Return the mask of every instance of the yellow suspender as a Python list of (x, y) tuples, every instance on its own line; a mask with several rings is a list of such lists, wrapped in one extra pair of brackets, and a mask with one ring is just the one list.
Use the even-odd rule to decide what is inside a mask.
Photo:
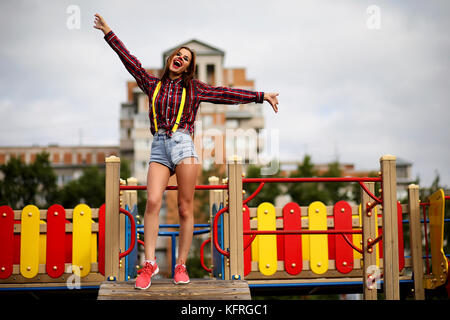
[[(176, 131), (179, 125), (183, 111), (185, 103), (186, 95), (186, 89), (184, 88), (183, 87), (181, 103), (174, 127), (172, 128), (172, 132)], [(161, 81), (158, 83), (153, 95), (152, 100), (152, 105), (153, 117), (155, 129), (156, 133), (158, 131), (156, 115), (155, 106), (155, 101), (161, 87)]]
[(158, 83), (153, 95), (152, 103), (153, 117), (155, 129), (156, 133), (158, 131), (156, 115), (155, 108), (155, 100), (157, 95), (159, 91), (161, 86), (161, 82), (158, 82)]

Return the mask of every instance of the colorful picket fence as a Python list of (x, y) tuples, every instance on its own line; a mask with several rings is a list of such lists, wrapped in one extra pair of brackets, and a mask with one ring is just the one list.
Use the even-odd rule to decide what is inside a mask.
[(7, 206), (0, 206), (0, 283), (24, 283), (31, 280), (39, 282), (49, 281), (53, 283), (66, 281), (69, 274), (75, 274), (81, 278), (89, 277), (90, 281), (102, 281), (104, 277), (104, 236), (102, 232), (104, 228), (104, 220), (105, 205), (98, 209), (92, 209), (83, 203), (72, 209), (66, 209), (59, 205), (53, 205), (46, 210), (41, 210), (31, 204), (20, 210), (13, 210)]
[[(342, 275), (360, 275), (362, 266), (362, 254), (351, 247), (348, 241), (352, 242), (355, 247), (361, 248), (362, 234), (347, 234), (347, 241), (341, 234), (262, 234), (256, 235), (250, 246), (245, 247), (251, 236), (247, 234), (244, 238), (244, 276), (248, 279), (254, 279), (272, 277), (290, 278), (302, 276), (302, 272), (307, 271), (312, 276), (324, 275), (328, 272), (337, 272)], [(256, 208), (250, 208), (245, 205), (243, 211), (243, 225), (244, 231), (305, 230), (317, 231), (336, 230), (361, 230), (361, 206), (352, 206), (345, 201), (340, 201), (333, 206), (326, 206), (321, 202), (317, 201), (312, 203), (307, 207), (300, 207), (297, 203), (291, 202), (280, 208), (276, 208), (273, 204), (266, 202), (261, 204)], [(402, 216), (402, 208), (399, 202), (397, 207), (398, 223), (399, 259), (399, 271), (403, 269), (405, 265)], [(382, 240), (373, 247), (377, 256), (377, 267), (380, 267), (380, 261), (383, 257)], [(377, 212), (380, 208), (374, 207), (374, 213), (378, 216), (377, 223), (377, 236), (382, 234), (381, 219)]]

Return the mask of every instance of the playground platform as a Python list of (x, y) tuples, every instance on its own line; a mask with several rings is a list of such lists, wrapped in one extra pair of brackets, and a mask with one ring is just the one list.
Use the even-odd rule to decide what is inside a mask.
[[(148, 186), (138, 186), (135, 178), (120, 180), (120, 158), (112, 157), (106, 158), (105, 203), (99, 208), (91, 208), (81, 203), (72, 209), (55, 204), (46, 209), (40, 209), (34, 205), (28, 205), (19, 211), (7, 206), (0, 206), (0, 293), (8, 297), (24, 294), (59, 292), (58, 297), (84, 290), (100, 300), (116, 299), (125, 300), (182, 300), (195, 299), (226, 300), (251, 299), (251, 295), (272, 295), (332, 293), (363, 293), (364, 300), (376, 300), (382, 291), (385, 300), (397, 300), (413, 293), (416, 300), (424, 300), (428, 291), (445, 288), (450, 297), (450, 283), (448, 279), (448, 256), (444, 251), (445, 219), (445, 201), (450, 199), (441, 188), (425, 199), (419, 200), (419, 185), (408, 185), (408, 200), (402, 204), (397, 200), (395, 156), (387, 155), (380, 158), (380, 170), (377, 177), (245, 178), (242, 164), (237, 158), (227, 164), (227, 177), (221, 180), (217, 177), (210, 177), (207, 185), (197, 185), (195, 190), (209, 190), (209, 224), (194, 225), (194, 235), (210, 233), (200, 246), (200, 264), (210, 274), (210, 279), (192, 279), (188, 286), (175, 286), (170, 279), (156, 279), (149, 290), (135, 290), (134, 281), (139, 271), (138, 245), (146, 245), (137, 236), (142, 233), (143, 225), (137, 224), (137, 190), (146, 190)], [(248, 204), (266, 184), (277, 183), (290, 184), (342, 182), (360, 185), (360, 201), (352, 204), (344, 200), (329, 204), (318, 201), (301, 205), (294, 200), (280, 207), (265, 201), (249, 208)], [(157, 234), (172, 237), (172, 273), (174, 268), (176, 241), (177, 236), (176, 225), (159, 225), (164, 230)], [(251, 195), (246, 195), (245, 188), (250, 183), (259, 185)], [(176, 190), (178, 186), (167, 186), (166, 190)]]
[(157, 279), (152, 281), (151, 287), (146, 290), (137, 290), (134, 286), (136, 281), (106, 281), (101, 284), (98, 295), (98, 300), (251, 300), (250, 290), (246, 281), (238, 280), (195, 279), (191, 279), (191, 282), (187, 285), (175, 285), (172, 279)]

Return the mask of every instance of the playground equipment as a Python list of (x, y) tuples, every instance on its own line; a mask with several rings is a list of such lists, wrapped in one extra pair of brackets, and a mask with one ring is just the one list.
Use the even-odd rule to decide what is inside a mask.
[[(196, 190), (210, 190), (210, 229), (197, 233), (211, 232), (211, 237), (201, 245), (201, 263), (214, 279), (206, 280), (193, 279), (188, 288), (176, 288), (163, 280), (156, 280), (150, 291), (133, 290), (134, 283), (128, 280), (136, 276), (137, 234), (139, 227), (134, 223), (136, 216), (137, 190), (145, 190), (147, 186), (137, 186), (136, 179), (120, 180), (120, 158), (112, 157), (106, 158), (106, 203), (97, 209), (82, 205), (69, 210), (55, 204), (45, 211), (31, 205), (15, 211), (6, 206), (0, 207), (0, 290), (9, 290), (55, 288), (99, 288), (99, 299), (163, 299), (203, 298), (216, 299), (250, 299), (249, 288), (280, 288), (310, 286), (362, 286), (365, 299), (377, 299), (377, 286), (382, 283), (386, 299), (399, 299), (400, 283), (414, 283), (415, 299), (424, 299), (424, 289), (433, 289), (448, 283), (448, 262), (443, 250), (444, 216), (445, 196), (441, 189), (430, 197), (429, 201), (420, 203), (418, 186), (409, 185), (408, 204), (399, 205), (396, 196), (395, 156), (385, 156), (380, 159), (380, 176), (373, 178), (243, 178), (242, 166), (236, 158), (227, 167), (228, 178), (219, 183), (219, 178), (210, 177), (210, 185), (196, 186)], [(330, 207), (316, 201), (304, 208), (293, 202), (279, 208), (267, 202), (251, 208), (246, 205), (268, 183), (344, 182), (360, 183), (361, 188), (361, 204), (355, 205), (340, 201)], [(404, 223), (409, 223), (411, 256), (405, 256), (403, 230)], [(259, 183), (255, 193), (243, 199), (244, 184)], [(204, 262), (204, 249), (210, 242), (211, 262)], [(373, 185), (377, 182), (381, 184), (380, 197), (375, 196)], [(425, 269), (422, 248), (422, 240), (425, 239)], [(421, 231), (421, 209), (423, 213), (424, 238)], [(176, 232), (164, 234), (175, 240)], [(177, 186), (168, 186), (167, 190), (175, 190)], [(197, 294), (189, 294), (195, 287)], [(410, 220), (403, 220), (407, 213)], [(429, 258), (431, 252), (431, 271)]]
[(102, 251), (104, 247), (103, 237), (100, 231), (103, 227), (104, 215), (104, 207), (97, 209), (92, 209), (82, 203), (73, 209), (66, 209), (59, 205), (53, 205), (47, 210), (39, 210), (35, 205), (28, 205), (22, 210), (13, 210), (7, 206), (0, 206), (0, 289), (18, 290), (32, 287), (37, 289), (50, 288), (82, 287), (87, 289), (97, 285), (104, 279), (104, 263)]
[[(91, 208), (83, 203), (72, 209), (68, 209), (56, 204), (51, 206), (46, 210), (41, 210), (31, 204), (20, 210), (14, 210), (7, 206), (0, 206), (0, 291), (27, 290), (89, 289), (98, 289), (100, 285), (105, 279), (105, 268), (108, 269), (111, 258), (109, 254), (105, 255), (106, 240), (110, 238), (106, 226), (106, 222), (110, 223), (110, 219), (105, 218), (105, 204), (98, 208)], [(135, 273), (135, 261), (132, 265), (128, 259), (128, 255), (136, 255), (136, 229), (135, 222), (136, 208), (130, 213), (126, 208), (131, 195), (127, 195), (127, 200), (122, 200), (125, 206), (118, 211), (117, 222), (120, 227), (120, 232), (116, 235), (120, 251), (117, 252), (117, 258), (122, 260), (119, 265), (121, 271), (120, 276), (124, 279)], [(131, 184), (136, 180), (129, 179)]]
[[(246, 179), (242, 177), (242, 166), (236, 162), (228, 167), (228, 189), (211, 192), (211, 214), (213, 234), (212, 265), (211, 271), (215, 277), (226, 279), (246, 279), (251, 288), (280, 288), (308, 286), (340, 286), (363, 285), (364, 299), (377, 299), (377, 287), (382, 283), (386, 299), (400, 299), (400, 283), (414, 282), (415, 299), (424, 299), (424, 289), (433, 289), (447, 283), (448, 263), (443, 251), (444, 213), (445, 197), (442, 190), (432, 195), (429, 203), (420, 203), (418, 198), (419, 190), (417, 185), (409, 185), (409, 204), (403, 205), (397, 202), (396, 187), (395, 156), (385, 156), (380, 159), (380, 172), (378, 178), (268, 178)], [(249, 208), (246, 204), (261, 190), (265, 183), (282, 183), (334, 182), (358, 182), (361, 187), (361, 205), (352, 205), (341, 200), (331, 207), (317, 201), (304, 208), (292, 202), (281, 208), (276, 208), (270, 203), (261, 203), (255, 208)], [(420, 207), (429, 208), (431, 251), (433, 271), (429, 274), (429, 266), (424, 276), (422, 256), (422, 238), (420, 224)], [(409, 216), (411, 257), (404, 257), (403, 216), (406, 212)], [(243, 186), (248, 183), (259, 183), (257, 190), (247, 198), (243, 199)], [(374, 182), (381, 183), (380, 198), (374, 195)], [(218, 178), (211, 177), (209, 183), (218, 184)], [(428, 266), (428, 250), (426, 260)]]

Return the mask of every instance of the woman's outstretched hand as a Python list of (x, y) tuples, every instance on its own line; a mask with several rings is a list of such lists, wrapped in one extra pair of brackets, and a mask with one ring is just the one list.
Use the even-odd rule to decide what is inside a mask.
[(276, 93), (264, 93), (264, 100), (269, 102), (276, 114), (278, 111), (278, 101), (277, 96), (280, 94)]
[(96, 13), (95, 16), (94, 26), (93, 27), (102, 31), (105, 35), (111, 31), (110, 27), (106, 24), (106, 22), (103, 17)]

